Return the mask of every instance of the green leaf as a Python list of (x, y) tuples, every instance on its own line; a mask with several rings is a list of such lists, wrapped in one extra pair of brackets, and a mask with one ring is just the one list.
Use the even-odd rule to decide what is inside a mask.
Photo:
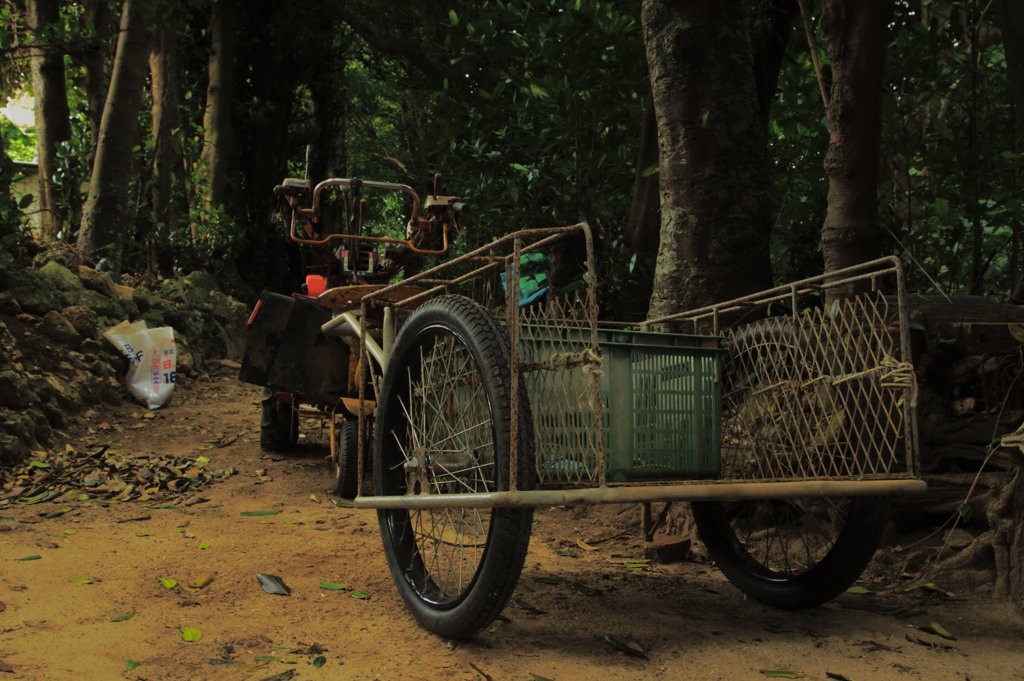
[(83, 585), (92, 584), (93, 580), (89, 578), (78, 577), (69, 578), (69, 581), (76, 584)]
[(20, 557), (14, 559), (17, 561), (32, 561), (41, 559), (41, 556), (38, 554), (31, 554)]
[(278, 509), (276, 510), (248, 511), (242, 511), (239, 516), (250, 517), (273, 516), (278, 514), (282, 511)]
[(132, 659), (125, 659), (125, 667), (127, 671), (131, 671), (140, 666), (141, 663), (139, 661)]
[(292, 590), (282, 581), (280, 577), (263, 573), (256, 573), (256, 576), (263, 590), (269, 594), (276, 595), (289, 596)]
[(184, 641), (189, 642), (197, 642), (201, 640), (202, 636), (201, 631), (195, 628), (189, 627), (181, 628), (181, 636)]
[(957, 512), (960, 516), (965, 522), (970, 522), (974, 514), (974, 510), (972, 504), (965, 503), (961, 504), (957, 507)]
[(315, 668), (319, 668), (324, 666), (327, 661), (326, 656), (320, 655), (313, 659), (312, 664)]
[(534, 681), (554, 681), (554, 679), (540, 675), (535, 673), (530, 673)]
[(327, 581), (321, 581), (318, 585), (320, 589), (331, 591), (336, 591), (349, 590), (352, 588), (346, 584), (342, 583)]
[(535, 97), (542, 99), (549, 99), (550, 95), (548, 91), (544, 88), (538, 84), (532, 83), (529, 87), (531, 94)]
[(452, 26), (457, 26), (459, 22), (459, 18), (458, 14), (455, 9), (450, 9), (448, 14), (450, 22)]
[(864, 594), (870, 594), (874, 592), (869, 589), (861, 585), (855, 585), (850, 587), (846, 591), (846, 593), (863, 595)]
[(772, 670), (763, 669), (759, 672), (765, 676), (771, 678), (777, 678), (792, 679), (803, 678), (803, 675), (792, 671)]
[(195, 589), (202, 589), (211, 584), (214, 579), (214, 574), (209, 574), (190, 583), (188, 587)]
[(955, 636), (937, 622), (932, 621), (926, 630), (948, 640), (957, 640)]
[(28, 464), (32, 467), (42, 469), (48, 469), (52, 468), (51, 464), (45, 461), (33, 460)]
[(644, 177), (649, 177), (659, 172), (659, 166), (656, 164), (649, 166), (642, 171), (641, 176)]
[(254, 657), (254, 661), (259, 663), (272, 662), (276, 661), (278, 658), (273, 655), (262, 655)]
[(130, 619), (134, 616), (134, 612), (122, 613), (124, 614), (117, 615), (109, 620), (112, 622), (122, 622), (126, 621)]
[(204, 550), (209, 548), (211, 544), (204, 542), (198, 544), (198, 549), (200, 550)]
[(158, 577), (158, 579), (163, 586), (168, 590), (173, 589), (177, 585), (177, 581), (175, 579), (166, 577)]
[(356, 589), (351, 592), (351, 596), (356, 599), (364, 600), (369, 599), (370, 595), (368, 592), (361, 590)]

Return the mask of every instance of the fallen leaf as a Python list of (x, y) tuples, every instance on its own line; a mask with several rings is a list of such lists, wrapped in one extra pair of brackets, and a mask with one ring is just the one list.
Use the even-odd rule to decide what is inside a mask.
[(284, 584), (280, 577), (263, 573), (256, 573), (256, 576), (263, 590), (268, 594), (277, 595), (289, 596), (291, 592), (290, 588)]
[(950, 651), (955, 650), (954, 646), (947, 645), (939, 642), (931, 641), (912, 636), (909, 634), (905, 634), (905, 639), (910, 642), (929, 648), (937, 650)]
[(69, 578), (69, 581), (76, 584), (83, 585), (95, 583), (91, 578), (76, 577), (72, 577), (74, 578)]
[(321, 503), (320, 499), (318, 498), (316, 494), (309, 494), (309, 499), (315, 503)]
[(202, 589), (211, 584), (214, 579), (214, 574), (208, 574), (190, 583), (188, 587), (195, 589)]
[(202, 636), (200, 630), (190, 627), (181, 628), (181, 636), (184, 641), (189, 642), (197, 642), (201, 640)]
[(365, 591), (356, 589), (351, 591), (351, 595), (354, 599), (365, 600), (370, 598), (370, 594)]
[(540, 675), (535, 673), (530, 673), (534, 681), (554, 681), (554, 679)]
[(130, 619), (134, 616), (134, 612), (129, 612), (114, 616), (110, 621), (113, 622), (122, 622), (126, 621)]
[(327, 660), (325, 656), (321, 655), (312, 660), (312, 665), (314, 668), (318, 668), (322, 667), (326, 664)]
[(77, 530), (73, 529), (65, 529), (63, 532), (64, 535), (69, 536), (76, 534)]
[(924, 584), (920, 585), (922, 589), (944, 595), (952, 599), (957, 598), (954, 592), (947, 590), (933, 582), (929, 582)]
[(55, 543), (43, 540), (41, 540), (36, 542), (37, 546), (41, 548), (48, 549), (59, 549), (60, 545)]
[(209, 548), (211, 544), (204, 542), (198, 544), (198, 549), (200, 550), (204, 550)]
[(924, 631), (928, 631), (948, 640), (957, 640), (955, 636), (950, 633), (950, 632), (937, 622), (932, 621), (927, 628), (923, 628)]
[(335, 591), (349, 590), (351, 588), (347, 584), (335, 582), (325, 581), (319, 582), (319, 588), (324, 590)]
[(826, 671), (826, 677), (835, 681), (852, 681), (844, 675), (839, 673), (831, 672)]
[(861, 585), (855, 585), (846, 589), (846, 593), (853, 594), (870, 594), (875, 593), (868, 588)]
[(760, 673), (765, 676), (771, 678), (777, 678), (792, 679), (803, 678), (803, 675), (792, 671), (774, 670), (761, 669)]
[(41, 559), (41, 556), (38, 554), (32, 554), (16, 558), (13, 560), (20, 561), (33, 561)]
[(255, 656), (253, 661), (260, 663), (272, 662), (278, 659), (275, 655), (262, 655), (260, 656)]
[(240, 516), (251, 517), (269, 516), (273, 516), (278, 514), (282, 511), (278, 510), (249, 511), (244, 511), (240, 513)]
[(614, 637), (610, 635), (604, 635), (603, 640), (610, 644), (618, 650), (628, 655), (645, 659), (647, 658), (646, 653), (642, 645), (635, 641), (629, 638)]
[(177, 581), (175, 579), (167, 577), (158, 577), (158, 579), (163, 586), (168, 590), (173, 589), (177, 585)]
[(590, 552), (599, 550), (599, 547), (594, 546), (582, 540), (577, 540), (576, 545), (580, 548), (586, 551)]
[(139, 661), (132, 659), (126, 659), (125, 662), (125, 667), (127, 671), (133, 670), (140, 666), (141, 663)]
[(260, 681), (288, 681), (294, 677), (296, 673), (295, 669), (290, 669), (285, 671), (263, 679)]

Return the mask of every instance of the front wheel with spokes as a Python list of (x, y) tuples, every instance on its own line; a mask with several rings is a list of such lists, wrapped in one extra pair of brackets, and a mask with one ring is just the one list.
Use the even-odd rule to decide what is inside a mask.
[[(485, 493), (509, 490), (511, 388), (509, 339), (500, 325), (482, 308), (464, 297), (443, 296), (426, 303), (407, 320), (396, 340), (383, 383), (377, 413), (374, 447), (374, 486), (376, 495), (426, 497), (457, 493)], [(525, 559), (532, 522), (532, 510), (517, 508), (456, 508), (442, 505), (435, 508), (379, 510), (378, 517), (384, 550), (393, 577), (405, 603), (425, 628), (448, 638), (466, 638), (491, 622), (503, 609), (515, 587)], [(529, 410), (522, 389), (518, 409), (518, 445), (515, 460), (518, 489), (530, 489), (533, 479), (533, 437)]]

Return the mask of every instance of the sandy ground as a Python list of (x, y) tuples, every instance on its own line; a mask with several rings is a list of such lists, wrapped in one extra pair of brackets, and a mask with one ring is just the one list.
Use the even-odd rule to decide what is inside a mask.
[[(87, 502), (0, 506), (0, 679), (526, 679), (761, 679), (774, 677), (860, 681), (868, 679), (1024, 679), (1024, 621), (1003, 603), (990, 601), (985, 590), (944, 584), (942, 591), (904, 589), (893, 574), (892, 548), (882, 550), (863, 581), (873, 593), (847, 594), (827, 606), (798, 613), (776, 611), (747, 600), (708, 563), (686, 562), (628, 571), (623, 562), (642, 554), (634, 508), (544, 509), (538, 513), (524, 575), (502, 617), (471, 642), (452, 643), (421, 630), (406, 612), (386, 570), (374, 513), (346, 507), (326, 493), (325, 448), (312, 430), (294, 456), (267, 455), (258, 448), (258, 390), (224, 376), (181, 384), (171, 405), (144, 419), (144, 409), (128, 404), (93, 415), (88, 430), (72, 433), (69, 440), (79, 452), (105, 444), (124, 453), (205, 457), (218, 469), (236, 468), (238, 474), (199, 490), (200, 503), (167, 507), (166, 502), (131, 502), (102, 506)], [(278, 575), (292, 589), (289, 596), (266, 595), (257, 583), (256, 572)], [(345, 582), (352, 591), (328, 591), (317, 587), (321, 581)], [(926, 630), (934, 621), (957, 638), (949, 641)], [(184, 627), (200, 631), (199, 641), (183, 641)], [(188, 585), (211, 575), (213, 580), (201, 590)], [(643, 650), (643, 657), (622, 652), (630, 644)], [(250, 511), (279, 511), (274, 515), (242, 516)], [(174, 588), (165, 588), (160, 577), (176, 580)], [(577, 550), (580, 539), (597, 550)]]

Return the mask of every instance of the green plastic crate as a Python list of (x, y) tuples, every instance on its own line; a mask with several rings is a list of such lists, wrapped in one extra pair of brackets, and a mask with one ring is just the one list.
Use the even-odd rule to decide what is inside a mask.
[[(721, 344), (719, 338), (675, 334), (598, 329), (599, 344), (603, 358), (601, 388), (605, 409), (603, 416), (607, 481), (612, 482), (652, 479), (717, 478), (720, 473), (720, 366)], [(529, 334), (534, 343), (529, 354), (539, 360), (551, 342), (580, 351), (588, 345), (589, 333), (575, 329), (561, 329), (557, 327), (533, 327)], [(533, 405), (535, 430), (554, 427), (550, 423), (578, 422), (585, 428), (586, 418), (543, 419), (542, 412), (552, 407), (547, 403)], [(565, 466), (573, 452), (560, 452), (548, 445), (547, 451), (537, 451), (540, 466)], [(580, 391), (587, 391), (587, 374), (580, 372), (572, 379)], [(559, 442), (549, 433), (539, 432), (538, 442)], [(571, 470), (566, 470), (560, 477), (572, 479)]]

